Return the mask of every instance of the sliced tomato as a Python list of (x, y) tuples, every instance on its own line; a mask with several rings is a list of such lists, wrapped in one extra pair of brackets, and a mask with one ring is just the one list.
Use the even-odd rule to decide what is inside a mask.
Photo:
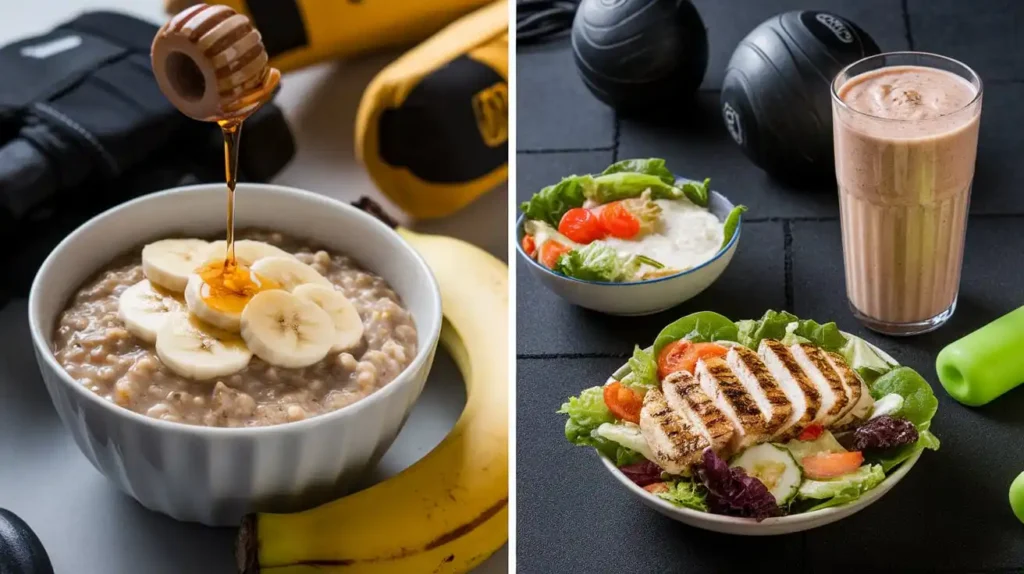
[(834, 478), (855, 471), (860, 467), (864, 460), (863, 454), (857, 450), (853, 452), (831, 453), (821, 454), (805, 457), (801, 462), (807, 477), (817, 480)]
[(723, 357), (728, 353), (728, 349), (722, 346), (712, 343), (694, 343), (687, 351), (680, 363), (681, 368), (692, 374), (694, 372), (697, 362), (701, 359), (706, 359), (714, 357)]
[(539, 253), (539, 259), (542, 264), (550, 269), (553, 269), (562, 255), (572, 250), (571, 248), (553, 240), (548, 240), (541, 245)]
[(662, 348), (657, 359), (658, 371), (659, 379), (663, 379), (672, 373), (683, 369), (681, 362), (692, 344), (689, 340), (683, 339), (670, 343)]
[(814, 441), (824, 433), (824, 427), (819, 424), (812, 424), (804, 429), (797, 438), (802, 441)]
[(669, 488), (668, 483), (664, 482), (656, 482), (643, 487), (644, 490), (650, 493), (655, 494), (668, 492)]
[(643, 404), (643, 397), (629, 388), (620, 384), (620, 382), (616, 381), (605, 386), (603, 392), (604, 402), (609, 409), (617, 418), (639, 424), (640, 418), (640, 414)]
[(530, 257), (532, 258), (536, 256), (536, 243), (534, 237), (531, 235), (524, 235), (521, 243), (523, 251)]
[(605, 205), (601, 208), (599, 218), (601, 224), (608, 233), (615, 237), (625, 239), (629, 239), (637, 235), (640, 230), (640, 222), (625, 206), (622, 201), (617, 201)]
[(713, 343), (692, 343), (686, 339), (667, 344), (658, 355), (658, 368), (659, 378), (663, 379), (673, 372), (686, 371), (692, 374), (698, 361), (703, 358), (720, 357), (725, 356), (729, 349)]
[(598, 217), (591, 211), (582, 207), (569, 209), (561, 218), (558, 231), (573, 241), (584, 244), (603, 238), (606, 233)]

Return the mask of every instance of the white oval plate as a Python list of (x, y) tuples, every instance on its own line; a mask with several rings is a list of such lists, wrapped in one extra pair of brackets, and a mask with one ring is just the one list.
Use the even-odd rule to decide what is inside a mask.
[[(832, 523), (854, 514), (878, 500), (898, 483), (918, 461), (923, 452), (919, 451), (905, 461), (881, 483), (851, 503), (810, 512), (766, 519), (760, 522), (747, 518), (719, 515), (676, 506), (644, 490), (629, 479), (609, 460), (602, 455), (597, 454), (604, 465), (613, 476), (648, 507), (674, 520), (703, 529), (728, 534), (756, 536), (779, 535), (805, 531)], [(900, 365), (895, 359), (869, 342), (871, 348), (890, 364)], [(615, 371), (609, 380), (618, 380), (628, 372), (628, 363)], [(844, 332), (846, 337), (855, 337)]]

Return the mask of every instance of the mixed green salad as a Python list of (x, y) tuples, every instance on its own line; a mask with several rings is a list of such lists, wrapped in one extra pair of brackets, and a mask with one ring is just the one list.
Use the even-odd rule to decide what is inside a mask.
[(576, 279), (607, 282), (632, 282), (672, 275), (709, 260), (726, 247), (737, 231), (744, 206), (735, 206), (722, 222), (707, 210), (709, 199), (709, 178), (702, 182), (678, 180), (659, 158), (622, 160), (611, 165), (599, 174), (572, 175), (542, 189), (521, 205), (525, 220), (521, 246), (527, 255), (553, 271)]
[[(567, 416), (564, 435), (572, 444), (594, 448), (649, 493), (682, 508), (761, 520), (769, 517), (809, 512), (850, 503), (880, 484), (895, 469), (923, 449), (938, 450), (940, 442), (929, 429), (938, 404), (929, 384), (913, 369), (892, 363), (859, 338), (843, 334), (833, 322), (822, 324), (771, 309), (759, 320), (733, 321), (714, 312), (697, 312), (664, 327), (648, 350), (637, 347), (616, 380), (586, 389), (563, 404), (558, 412)], [(709, 365), (726, 365), (726, 369), (737, 369), (736, 357), (754, 355), (777, 343), (796, 352), (821, 350), (839, 373), (845, 362), (850, 378), (870, 392), (865, 409), (847, 424), (798, 425), (799, 434), (782, 440), (748, 441), (742, 449), (704, 448), (685, 471), (667, 472), (664, 453), (658, 453), (656, 416), (667, 416), (659, 399), (681, 381), (699, 381), (706, 391)], [(709, 392), (705, 399), (726, 410), (729, 398)], [(690, 411), (684, 430), (701, 424), (697, 413)], [(702, 404), (692, 397), (684, 397), (692, 405)]]

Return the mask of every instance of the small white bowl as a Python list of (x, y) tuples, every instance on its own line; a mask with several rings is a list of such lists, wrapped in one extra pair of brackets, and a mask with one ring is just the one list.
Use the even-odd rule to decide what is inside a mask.
[(118, 256), (153, 240), (175, 236), (205, 236), (224, 232), (226, 190), (223, 184), (184, 187), (144, 196), (114, 208), (85, 223), (59, 244), (41, 266), (30, 291), (29, 320), (36, 356), (44, 382), (59, 415), (85, 456), (99, 471), (145, 507), (179, 520), (214, 525), (236, 525), (246, 513), (255, 511), (290, 512), (311, 507), (345, 494), (365, 470), (376, 463), (393, 442), (421, 391), (433, 361), (441, 324), (441, 301), (435, 278), (423, 259), (391, 229), (373, 217), (349, 205), (313, 193), (280, 186), (244, 184), (237, 186), (237, 227), (257, 226), (312, 240), (351, 257), (387, 281), (413, 315), (418, 333), (418, 352), (410, 365), (390, 384), (345, 408), (297, 422), (255, 428), (213, 428), (157, 420), (114, 405), (70, 378), (51, 353), (53, 329), (68, 300), (87, 279)]
[[(653, 314), (676, 306), (694, 297), (709, 287), (724, 271), (731, 261), (738, 245), (742, 229), (742, 216), (735, 232), (728, 244), (709, 260), (695, 267), (670, 276), (638, 282), (620, 283), (586, 281), (568, 277), (554, 272), (527, 255), (522, 248), (521, 242), (524, 231), (525, 214), (521, 214), (516, 225), (516, 250), (527, 261), (527, 265), (535, 279), (559, 296), (575, 305), (612, 315), (637, 316)], [(708, 210), (723, 221), (734, 206), (731, 202), (719, 193), (712, 191), (709, 200)]]
[[(805, 531), (835, 522), (862, 510), (879, 499), (903, 479), (920, 458), (921, 450), (905, 461), (881, 483), (851, 503), (810, 512), (766, 519), (760, 522), (753, 519), (720, 515), (676, 506), (644, 490), (632, 481), (604, 456), (597, 454), (608, 471), (646, 506), (674, 520), (703, 529), (728, 534), (755, 536), (779, 535)], [(616, 370), (608, 380), (620, 380), (628, 371), (628, 363)], [(896, 365), (898, 363), (883, 351), (868, 343), (882, 358)]]

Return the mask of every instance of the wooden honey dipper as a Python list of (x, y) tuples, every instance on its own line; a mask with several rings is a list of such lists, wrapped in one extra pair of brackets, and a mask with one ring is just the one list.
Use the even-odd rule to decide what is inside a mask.
[(219, 5), (195, 4), (178, 13), (162, 26), (155, 36), (151, 49), (152, 66), (158, 85), (165, 96), (184, 114), (200, 121), (233, 122), (244, 120), (269, 99), (280, 78), (280, 71), (267, 65), (269, 58), (259, 33), (246, 16), (227, 6)]

